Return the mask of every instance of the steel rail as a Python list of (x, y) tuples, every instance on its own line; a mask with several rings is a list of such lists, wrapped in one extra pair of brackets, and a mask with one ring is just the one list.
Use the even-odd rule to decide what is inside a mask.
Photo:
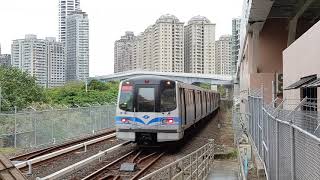
[(110, 134), (115, 132), (115, 129), (110, 129), (110, 130), (99, 133), (92, 136), (84, 137), (85, 138), (71, 140), (67, 142), (49, 147), (26, 153), (10, 158), (11, 161), (20, 161), (32, 159), (38, 156), (40, 156), (56, 149), (58, 149), (63, 148), (67, 146), (71, 146), (75, 144), (77, 144), (81, 142), (97, 138), (97, 137), (101, 137), (105, 135)]
[(116, 136), (115, 133), (101, 137), (85, 142), (69, 147), (44, 155), (38, 157), (25, 161), (15, 164), (15, 167), (20, 169), (21, 168), (28, 166), (30, 167), (33, 164), (41, 162), (67, 153), (81, 148), (85, 148), (85, 151), (87, 146), (100, 142), (104, 140), (110, 139), (115, 137)]
[(110, 148), (101, 152), (81, 161), (74, 164), (58, 171), (45, 177), (41, 178), (37, 178), (37, 180), (42, 180), (57, 179), (66, 174), (70, 172), (75, 171), (92, 162), (95, 160), (96, 160), (107, 154), (119, 149), (120, 148), (130, 143), (128, 141)]
[(129, 180), (135, 180), (139, 178), (137, 177), (139, 177), (148, 169), (157, 161), (166, 153), (164, 152), (163, 152), (160, 154), (154, 159), (150, 162), (144, 167), (136, 174)]
[[(106, 165), (94, 172), (82, 179), (82, 180), (86, 180), (91, 179), (95, 177), (101, 173), (101, 172), (115, 164), (122, 160), (126, 158), (135, 152), (134, 150), (133, 150), (119, 158)], [(110, 176), (112, 175), (107, 175)], [(114, 176), (113, 174), (112, 176)]]

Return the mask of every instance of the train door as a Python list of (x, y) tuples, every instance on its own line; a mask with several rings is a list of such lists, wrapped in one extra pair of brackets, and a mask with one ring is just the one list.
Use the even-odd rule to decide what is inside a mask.
[(210, 114), (210, 100), (209, 96), (210, 92), (208, 92), (206, 93), (207, 97), (206, 95), (207, 109), (207, 113)]
[(206, 93), (208, 92), (204, 92), (204, 101), (205, 111), (205, 115), (207, 115), (207, 102)]
[(202, 97), (203, 92), (201, 90), (200, 93), (200, 104), (201, 112), (200, 110), (201, 114), (201, 118), (205, 117), (204, 116), (203, 103), (203, 95)]
[(193, 108), (194, 106), (193, 110), (194, 114), (193, 113), (194, 117), (193, 115), (194, 121), (195, 123), (197, 119), (197, 109), (196, 105), (197, 107), (196, 102), (196, 94), (195, 90), (190, 91), (192, 92), (192, 96)]
[(190, 94), (188, 89), (184, 89), (185, 105), (185, 111), (186, 109), (185, 116), (186, 114), (185, 120), (187, 121), (185, 121), (187, 126), (189, 125), (190, 119), (190, 108), (189, 110), (190, 106)]
[(136, 119), (135, 124), (137, 129), (138, 128), (143, 128), (147, 125), (152, 126), (155, 128), (159, 125), (157, 124), (148, 124), (152, 119), (156, 118), (156, 108), (159, 107), (159, 96), (157, 96), (158, 92), (158, 85), (136, 85), (135, 88), (136, 97), (135, 101), (134, 110), (134, 116)]
[(179, 105), (180, 107), (180, 111), (181, 123), (182, 125), (186, 125), (186, 110), (185, 95), (183, 87), (182, 89), (181, 87), (179, 91), (180, 97), (180, 101)]

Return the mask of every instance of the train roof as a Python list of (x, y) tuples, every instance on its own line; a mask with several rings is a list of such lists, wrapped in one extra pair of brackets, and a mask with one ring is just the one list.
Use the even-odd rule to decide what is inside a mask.
[(174, 79), (161, 76), (151, 75), (142, 75), (140, 76), (129, 78), (123, 81), (132, 81), (147, 80), (145, 79), (152, 80), (160, 80), (158, 81), (165, 80), (177, 81), (175, 80)]
[(157, 84), (164, 80), (175, 81), (180, 85), (177, 86), (191, 89), (199, 90), (203, 90), (213, 92), (217, 92), (209, 89), (207, 89), (201, 88), (201, 87), (190, 84), (185, 83), (180, 81), (178, 81), (174, 79), (166, 77), (153, 75), (143, 75), (139, 76), (126, 79), (121, 82), (130, 81), (134, 81), (136, 83), (140, 83), (144, 84), (145, 80), (149, 80), (150, 82), (150, 84)]

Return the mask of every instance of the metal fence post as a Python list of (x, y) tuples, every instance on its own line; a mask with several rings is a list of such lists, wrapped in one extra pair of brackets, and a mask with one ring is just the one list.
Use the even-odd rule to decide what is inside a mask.
[(196, 180), (198, 179), (198, 172), (199, 174), (198, 169), (199, 169), (198, 166), (198, 152), (196, 152)]
[(51, 121), (51, 131), (52, 131), (51, 135), (52, 143), (55, 144), (54, 130), (54, 123), (55, 125), (54, 120), (53, 118)]
[(17, 112), (17, 108), (18, 107), (14, 106), (15, 117), (14, 118), (14, 148), (17, 148), (17, 118), (16, 120)]
[(291, 168), (292, 176), (292, 180), (295, 180), (296, 179), (295, 170), (296, 170), (295, 165), (295, 131), (292, 125), (290, 123), (291, 135), (291, 146), (292, 144), (291, 149)]
[(214, 139), (210, 139), (208, 140), (210, 144), (209, 148), (210, 146), (211, 151), (208, 152), (210, 152), (209, 156), (210, 168), (213, 164), (214, 162), (214, 153), (215, 155), (214, 150)]
[(102, 109), (104, 108), (101, 108), (105, 105), (103, 105), (99, 107), (99, 121), (100, 119), (99, 128), (100, 130), (103, 129), (102, 126)]
[(34, 112), (33, 111), (32, 116), (34, 118), (32, 118), (34, 122), (34, 141), (36, 147), (37, 145), (37, 118), (34, 116), (36, 116)]
[(273, 123), (276, 123), (276, 169), (275, 167), (276, 171), (276, 180), (279, 180), (279, 168), (280, 170), (279, 163), (279, 122), (278, 122), (274, 119), (273, 118)]
[(92, 124), (92, 134), (95, 134), (95, 121), (93, 120), (92, 113), (92, 108), (90, 104), (89, 105), (89, 110), (90, 120)]
[(110, 110), (108, 105), (107, 108), (107, 128), (110, 128)]

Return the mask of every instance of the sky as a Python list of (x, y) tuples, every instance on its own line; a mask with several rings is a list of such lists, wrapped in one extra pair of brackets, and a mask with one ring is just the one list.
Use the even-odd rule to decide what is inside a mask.
[[(211, 22), (216, 24), (216, 39), (225, 34), (231, 34), (232, 30), (232, 18), (241, 17), (242, 4), (243, 0), (80, 0), (80, 6), (83, 11), (87, 12), (89, 17), (90, 41), (90, 76), (104, 75), (113, 73), (114, 49), (114, 41), (120, 38), (127, 31), (133, 31), (136, 35), (144, 31), (150, 25), (154, 24), (159, 17), (164, 14), (173, 14), (182, 22), (187, 23), (192, 17), (197, 15), (206, 16)], [(12, 40), (24, 38), (25, 34), (36, 34), (38, 38), (53, 37), (58, 37), (58, 6), (59, 0), (0, 0), (0, 42), (3, 54), (10, 53), (11, 44)]]

